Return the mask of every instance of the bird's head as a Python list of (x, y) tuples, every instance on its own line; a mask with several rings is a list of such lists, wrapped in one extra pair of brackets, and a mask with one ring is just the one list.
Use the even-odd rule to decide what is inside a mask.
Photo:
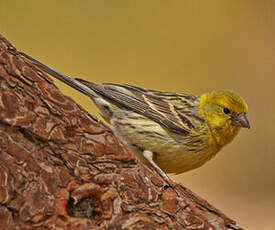
[(248, 107), (244, 100), (236, 94), (229, 91), (214, 91), (214, 92), (201, 95), (200, 98), (200, 111), (202, 116), (206, 121), (210, 130), (215, 138), (219, 145), (223, 146), (231, 141), (237, 134), (241, 127), (246, 128), (250, 128), (249, 122), (247, 118)]

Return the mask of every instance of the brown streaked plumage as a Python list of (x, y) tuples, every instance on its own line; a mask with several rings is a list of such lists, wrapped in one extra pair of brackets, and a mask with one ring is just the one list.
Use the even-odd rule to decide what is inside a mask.
[(76, 78), (76, 80), (82, 83), (106, 99), (111, 101), (119, 106), (122, 106), (134, 111), (139, 114), (141, 114), (150, 119), (162, 125), (171, 131), (183, 134), (189, 134), (192, 130), (196, 128), (196, 120), (203, 121), (198, 108), (198, 96), (192, 95), (188, 95), (150, 90), (134, 86), (127, 85), (106, 83), (99, 85), (86, 81), (82, 79)]

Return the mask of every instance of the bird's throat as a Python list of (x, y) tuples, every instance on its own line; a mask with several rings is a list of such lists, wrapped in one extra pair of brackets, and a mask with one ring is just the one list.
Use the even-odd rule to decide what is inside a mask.
[(223, 147), (231, 142), (238, 133), (240, 129), (239, 127), (235, 127), (228, 124), (221, 128), (214, 128), (211, 130), (212, 136), (216, 143), (215, 142), (217, 149), (218, 147), (218, 151)]

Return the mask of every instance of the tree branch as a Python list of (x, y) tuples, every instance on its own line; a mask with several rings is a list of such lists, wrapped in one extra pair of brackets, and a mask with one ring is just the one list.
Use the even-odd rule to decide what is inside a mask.
[(51, 78), (21, 56), (17, 50), (4, 38), (0, 34), (0, 205), (0, 229), (239, 229), (234, 222), (218, 210), (183, 186), (178, 184), (167, 185), (160, 177), (141, 164), (135, 157), (113, 134), (111, 130), (85, 111), (70, 98), (62, 94), (54, 84)]

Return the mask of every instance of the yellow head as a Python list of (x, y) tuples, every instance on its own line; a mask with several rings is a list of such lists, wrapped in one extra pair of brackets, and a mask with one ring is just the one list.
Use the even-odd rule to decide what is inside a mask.
[(214, 91), (214, 92), (201, 95), (200, 98), (200, 111), (203, 117), (206, 121), (214, 139), (220, 148), (221, 147), (230, 142), (237, 134), (241, 127), (250, 128), (250, 126), (246, 115), (248, 111), (247, 105), (243, 99), (239, 96), (234, 93), (227, 91)]

